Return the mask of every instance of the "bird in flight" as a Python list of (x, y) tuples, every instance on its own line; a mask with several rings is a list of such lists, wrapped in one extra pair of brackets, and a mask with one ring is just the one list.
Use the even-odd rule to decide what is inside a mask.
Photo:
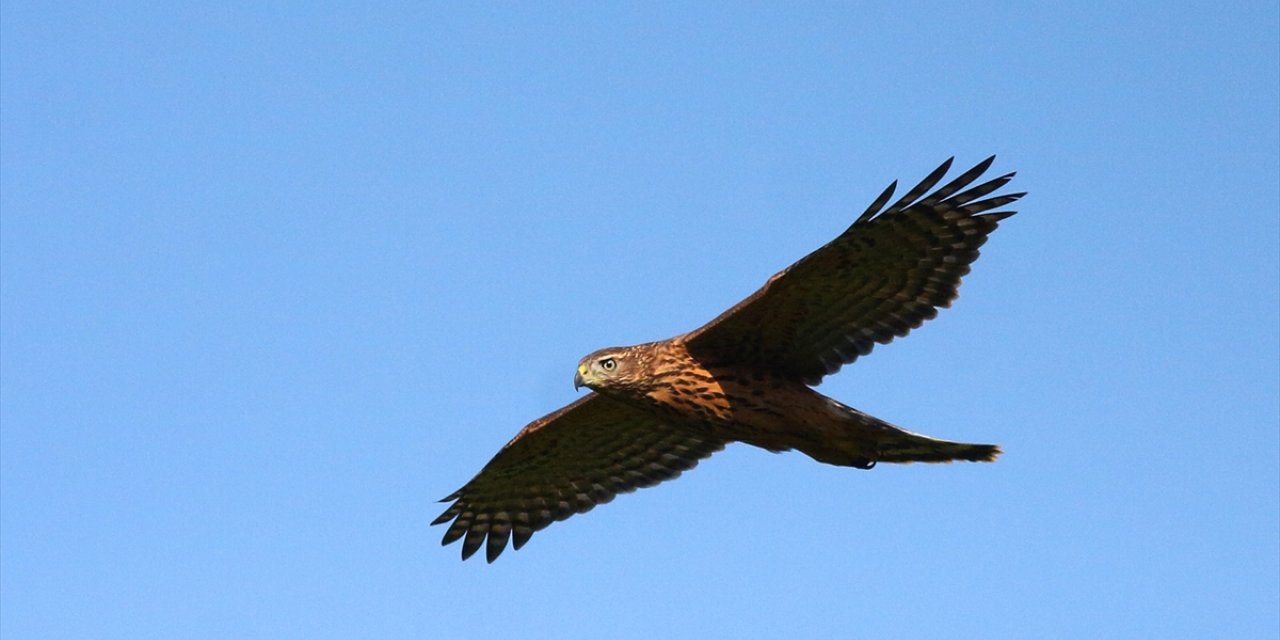
[(573, 385), (591, 389), (586, 396), (526, 426), (469, 482), (441, 502), (453, 502), (432, 524), (450, 523), (442, 544), (461, 540), (464, 561), (484, 545), (490, 563), (511, 543), (519, 550), (536, 531), (630, 491), (672, 479), (732, 442), (742, 442), (776, 452), (796, 449), (821, 462), (869, 470), (878, 463), (993, 461), (1001, 452), (996, 445), (950, 442), (912, 433), (820, 394), (812, 388), (828, 375), (920, 325), (956, 299), (959, 283), (1000, 221), (1016, 213), (1000, 209), (1026, 194), (990, 195), (1012, 179), (1012, 172), (972, 186), (994, 162), (993, 156), (934, 191), (954, 160), (949, 159), (886, 209), (897, 184), (892, 183), (844, 233), (768, 280), (760, 289), (701, 328), (665, 341), (597, 350), (579, 361)]

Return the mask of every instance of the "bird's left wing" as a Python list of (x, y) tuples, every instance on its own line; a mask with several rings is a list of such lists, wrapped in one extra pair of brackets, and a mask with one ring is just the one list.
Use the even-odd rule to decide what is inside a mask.
[(446, 545), (463, 538), (462, 557), (466, 560), (484, 544), (488, 562), (495, 560), (511, 540), (515, 549), (521, 548), (535, 532), (553, 523), (612, 500), (617, 495), (674, 478), (725, 446), (723, 441), (701, 438), (668, 426), (654, 416), (598, 394), (593, 393), (526, 426), (466, 485), (443, 500), (454, 502), (432, 525), (453, 521), (442, 538)]

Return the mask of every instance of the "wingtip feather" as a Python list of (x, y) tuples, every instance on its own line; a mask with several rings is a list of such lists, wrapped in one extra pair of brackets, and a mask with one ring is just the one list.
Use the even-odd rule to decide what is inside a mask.
[(875, 216), (888, 201), (892, 196), (896, 189), (898, 181), (894, 180), (855, 221), (854, 226), (866, 222)]

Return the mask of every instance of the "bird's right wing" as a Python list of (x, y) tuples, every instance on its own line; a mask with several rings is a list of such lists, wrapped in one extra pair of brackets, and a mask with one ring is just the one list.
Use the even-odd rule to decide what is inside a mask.
[(998, 210), (1022, 197), (1022, 192), (987, 197), (1010, 181), (1012, 172), (973, 186), (994, 161), (994, 156), (930, 193), (952, 165), (950, 159), (886, 209), (896, 183), (885, 190), (855, 223), (835, 239), (771, 278), (762, 288), (703, 327), (683, 337), (690, 352), (703, 360), (728, 360), (765, 367), (809, 384), (818, 384), (824, 376), (870, 352), (875, 344), (885, 344), (917, 327), (955, 300), (960, 282), (998, 222), (1015, 212)]
[(469, 483), (445, 499), (454, 503), (431, 524), (436, 525), (452, 521), (441, 542), (446, 545), (463, 538), (462, 556), (465, 560), (485, 544), (488, 562), (495, 560), (511, 539), (514, 549), (520, 549), (534, 533), (553, 523), (612, 500), (617, 495), (672, 479), (725, 446), (725, 442), (703, 438), (672, 428), (652, 415), (593, 392), (583, 398), (524, 427)]

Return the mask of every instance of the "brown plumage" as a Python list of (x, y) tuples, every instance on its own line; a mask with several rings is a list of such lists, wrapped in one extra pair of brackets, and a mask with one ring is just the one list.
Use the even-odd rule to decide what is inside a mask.
[(917, 327), (955, 300), (959, 283), (997, 223), (1015, 212), (995, 210), (1020, 198), (1024, 193), (987, 197), (1013, 178), (1013, 172), (970, 187), (992, 164), (994, 156), (929, 194), (951, 166), (950, 159), (888, 208), (895, 182), (840, 236), (769, 279), (762, 288), (700, 329), (665, 341), (596, 351), (580, 361), (574, 386), (588, 386), (595, 392), (525, 427), (470, 482), (444, 500), (454, 502), (433, 524), (452, 522), (444, 536), (444, 545), (461, 539), (464, 560), (483, 546), (491, 563), (511, 540), (517, 550), (538, 530), (629, 491), (674, 478), (731, 442), (740, 441), (773, 451), (798, 450), (822, 462), (867, 469), (879, 462), (993, 461), (1000, 451), (997, 446), (951, 442), (917, 435), (853, 409), (812, 389), (824, 376)]

